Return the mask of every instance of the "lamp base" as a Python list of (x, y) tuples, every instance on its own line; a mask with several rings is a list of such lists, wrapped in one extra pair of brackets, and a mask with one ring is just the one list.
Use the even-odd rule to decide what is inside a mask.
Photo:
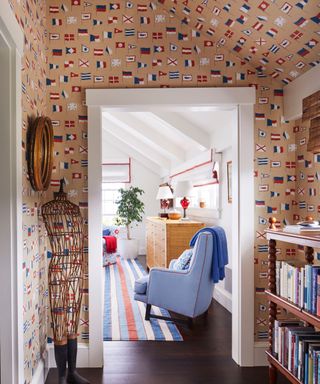
[(168, 213), (160, 213), (157, 215), (161, 218), (165, 218), (168, 219)]
[(190, 221), (190, 218), (186, 217), (183, 217), (179, 220), (184, 221)]

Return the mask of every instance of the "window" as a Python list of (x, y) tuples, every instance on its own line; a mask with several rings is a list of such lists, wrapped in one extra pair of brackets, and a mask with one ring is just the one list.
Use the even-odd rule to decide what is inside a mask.
[(114, 220), (116, 216), (117, 206), (116, 202), (120, 197), (119, 188), (125, 188), (125, 183), (102, 183), (102, 217), (103, 225), (109, 226), (114, 224)]
[[(189, 208), (200, 208), (215, 209), (219, 209), (219, 183), (211, 184), (204, 184), (202, 185), (198, 185), (192, 188), (191, 194), (188, 198), (190, 202)], [(177, 207), (181, 207), (180, 201), (183, 197), (178, 197), (175, 202)]]
[(211, 184), (198, 186), (193, 188), (193, 191), (194, 197), (190, 206), (195, 208), (199, 208), (218, 209), (219, 207), (219, 185), (220, 184), (216, 183), (215, 184)]
[(185, 195), (190, 201), (189, 208), (199, 209), (220, 210), (220, 192), (219, 175), (221, 156), (217, 154), (217, 160), (205, 165), (205, 167), (184, 171), (182, 176), (177, 178), (175, 182), (175, 208), (181, 208), (180, 200)]

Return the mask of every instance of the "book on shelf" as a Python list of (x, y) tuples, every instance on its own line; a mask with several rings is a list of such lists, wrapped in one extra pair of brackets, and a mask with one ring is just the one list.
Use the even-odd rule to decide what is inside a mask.
[(275, 320), (273, 332), (273, 356), (299, 380), (304, 384), (319, 384), (320, 370), (320, 333), (315, 330), (312, 326), (305, 327), (302, 322), (298, 320), (293, 319), (291, 320)]
[(295, 261), (284, 261), (276, 260), (276, 294), (281, 297), (286, 299), (301, 308), (315, 315), (320, 316), (320, 266), (310, 265), (305, 265), (302, 263)]
[(317, 315), (317, 311), (318, 303), (317, 304), (318, 296), (318, 291), (320, 288), (318, 288), (318, 277), (320, 274), (320, 267), (318, 266), (313, 266), (312, 269), (312, 278), (311, 285), (312, 283), (311, 296), (311, 310), (312, 314)]
[(318, 272), (317, 279), (317, 299), (316, 304), (317, 308), (316, 313), (319, 317), (320, 315), (320, 275)]
[(315, 376), (318, 376), (317, 353), (320, 353), (320, 344), (318, 343), (316, 344), (312, 344), (309, 346), (307, 363), (308, 365), (308, 384), (315, 384), (317, 380)]
[(289, 330), (289, 336), (291, 339), (291, 344), (292, 352), (291, 363), (290, 367), (288, 367), (291, 373), (292, 372), (297, 378), (298, 376), (298, 367), (299, 351), (298, 344), (299, 336), (307, 335), (311, 336), (314, 332), (314, 331), (313, 327), (299, 327), (301, 328)]
[(298, 364), (300, 365), (300, 374), (297, 379), (301, 380), (305, 384), (316, 384), (312, 381), (313, 375), (313, 354), (309, 354), (311, 350), (316, 347), (320, 347), (320, 337), (319, 333), (314, 335), (310, 335), (301, 337), (298, 348), (299, 348), (299, 360)]
[(273, 335), (273, 352), (274, 356), (278, 359), (281, 364), (284, 359), (285, 359), (284, 354), (284, 349), (283, 351), (284, 345), (283, 341), (284, 339), (284, 331), (286, 326), (289, 327), (301, 326), (303, 324), (298, 320), (275, 320), (274, 324)]
[(303, 234), (307, 235), (314, 234), (320, 234), (320, 225), (305, 226), (301, 225), (286, 225), (283, 229), (284, 232), (299, 234)]

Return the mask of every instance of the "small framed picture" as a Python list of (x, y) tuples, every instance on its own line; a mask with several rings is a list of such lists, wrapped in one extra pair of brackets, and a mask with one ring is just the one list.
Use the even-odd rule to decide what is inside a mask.
[(227, 164), (227, 183), (228, 199), (228, 203), (232, 203), (232, 161), (228, 161)]

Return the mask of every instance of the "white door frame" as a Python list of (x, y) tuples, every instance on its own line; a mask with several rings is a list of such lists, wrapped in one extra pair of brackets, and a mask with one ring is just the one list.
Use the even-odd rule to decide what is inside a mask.
[(1, 129), (0, 158), (1, 185), (0, 192), (0, 224), (1, 228), (0, 235), (1, 252), (0, 285), (1, 292), (0, 297), (0, 308), (2, 308), (0, 331), (1, 348), (0, 352), (1, 364), (1, 383), (19, 384), (24, 382), (23, 335), (23, 313), (22, 244), (22, 150), (21, 146), (22, 138), (21, 89), (21, 58), (23, 54), (23, 34), (7, 1), (1, 1), (0, 14), (0, 55), (1, 77), (0, 124)]
[(89, 341), (88, 366), (93, 367), (103, 366), (103, 277), (101, 265), (102, 250), (101, 189), (102, 176), (101, 165), (102, 144), (101, 135), (102, 127), (101, 123), (102, 111), (143, 111), (159, 109), (168, 110), (179, 107), (194, 106), (233, 107), (238, 110), (237, 133), (233, 139), (234, 148), (233, 160), (238, 172), (233, 174), (233, 218), (235, 225), (235, 235), (233, 241), (233, 253), (239, 256), (233, 258), (232, 305), (232, 356), (236, 363), (242, 366), (254, 366), (254, 268), (253, 264), (254, 240), (254, 187), (253, 170), (254, 148), (254, 119), (255, 89), (251, 87), (234, 88), (227, 87), (223, 88), (192, 88), (106, 89), (86, 89), (86, 103), (88, 107), (88, 216), (89, 234)]

